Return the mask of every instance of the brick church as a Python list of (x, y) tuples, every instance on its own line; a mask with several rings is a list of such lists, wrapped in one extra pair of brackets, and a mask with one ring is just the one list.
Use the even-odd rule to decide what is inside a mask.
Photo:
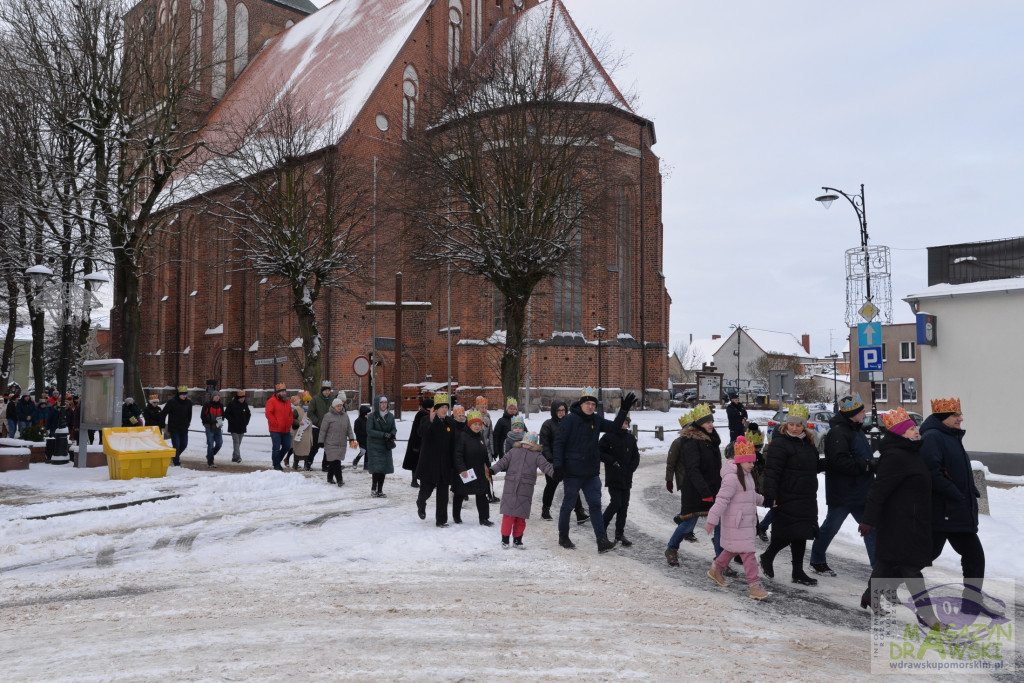
[[(336, 0), (318, 10), (309, 0), (152, 0), (133, 9), (179, 4), (190, 13), (190, 55), (209, 65), (194, 96), (207, 127), (224, 118), (268, 83), (289, 80), (294, 97), (335, 98), (345, 124), (338, 145), (355, 158), (381, 191), (372, 194), (373, 239), (360, 242), (360, 257), (374, 264), (372, 276), (343, 289), (325, 288), (315, 305), (322, 342), (322, 376), (367, 403), (368, 380), (353, 373), (354, 360), (372, 354), (382, 363), (374, 369), (378, 394), (414, 396), (422, 384), (453, 381), (460, 403), (484, 393), (494, 409), (503, 401), (494, 348), (503, 338), (502, 298), (486, 280), (411, 263), (400, 235), (402, 219), (375, 202), (402, 167), (379, 171), (415, 130), (426, 131), (439, 113), (430, 111), (425, 74), (456, 64), (471, 66), (477, 55), (518, 21), (550, 38), (556, 28), (594, 56), (560, 0)], [(611, 165), (602, 175), (601, 191), (583, 198), (594, 218), (583, 225), (578, 257), (565, 276), (541, 280), (530, 301), (520, 403), (529, 396), (532, 409), (546, 408), (554, 396), (574, 397), (581, 385), (598, 385), (598, 338), (600, 333), (601, 385), (610, 392), (606, 402), (615, 403), (619, 392), (647, 390), (648, 405), (667, 408), (669, 299), (663, 273), (660, 171), (653, 123), (637, 115), (620, 95), (614, 103), (615, 134), (601, 138)], [(238, 242), (208, 238), (220, 225), (201, 199), (226, 190), (215, 186), (174, 201), (164, 209), (164, 223), (148, 255), (143, 287), (140, 371), (146, 391), (166, 392), (180, 383), (200, 389), (213, 379), (222, 391), (240, 388), (260, 394), (272, 387), (275, 368), (268, 359), (287, 358), (275, 371), (291, 390), (303, 388), (300, 331), (286, 292), (252, 269), (227, 266)], [(396, 273), (402, 270), (402, 300), (431, 303), (429, 310), (406, 310), (402, 315), (402, 336), (396, 341), (394, 311), (366, 309), (369, 301), (395, 301)], [(397, 346), (401, 346), (401, 377), (395, 374)], [(603, 67), (608, 92), (619, 93)]]

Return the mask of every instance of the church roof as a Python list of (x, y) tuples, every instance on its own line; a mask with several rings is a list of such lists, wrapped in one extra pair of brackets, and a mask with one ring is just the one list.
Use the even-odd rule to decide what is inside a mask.
[(309, 0), (267, 0), (272, 3), (276, 4), (308, 14), (311, 14), (317, 11), (317, 6)]

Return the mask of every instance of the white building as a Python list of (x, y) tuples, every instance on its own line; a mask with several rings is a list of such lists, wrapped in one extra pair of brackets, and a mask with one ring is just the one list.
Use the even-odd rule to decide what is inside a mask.
[(793, 358), (805, 362), (813, 358), (809, 351), (810, 343), (809, 336), (804, 334), (800, 340), (790, 333), (764, 330), (753, 328), (740, 328), (734, 330), (724, 341), (720, 341), (718, 348), (713, 353), (714, 364), (724, 376), (724, 381), (727, 386), (735, 386), (738, 380), (740, 391), (746, 391), (756, 380), (750, 370), (750, 364), (759, 360), (766, 355)]

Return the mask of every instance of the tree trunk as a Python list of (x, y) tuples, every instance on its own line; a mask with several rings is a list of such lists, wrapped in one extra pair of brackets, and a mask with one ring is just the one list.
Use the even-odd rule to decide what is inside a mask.
[[(35, 398), (38, 402), (43, 393), (46, 384), (44, 365), (44, 347), (45, 329), (44, 312), (40, 309), (30, 305), (29, 309), (30, 323), (32, 331), (32, 341), (31, 358), (35, 390)], [(27, 393), (27, 386), (24, 391)]]
[(301, 290), (296, 293), (293, 309), (297, 317), (300, 337), (302, 341), (303, 357), (302, 380), (304, 388), (312, 394), (318, 392), (321, 375), (321, 361), (322, 341), (319, 334), (317, 318), (314, 308), (315, 300)]
[(8, 311), (8, 326), (4, 341), (2, 356), (0, 360), (0, 376), (4, 381), (3, 390), (7, 392), (7, 388), (15, 379), (11, 372), (11, 363), (14, 351), (17, 323), (18, 325), (17, 314), (19, 289), (16, 279), (9, 273), (6, 279), (8, 295), (7, 303)]
[(139, 275), (125, 249), (114, 249), (114, 314), (112, 318), (111, 330), (116, 336), (115, 356), (122, 359), (124, 364), (124, 397), (133, 397), (138, 405), (144, 405), (139, 360), (141, 318)]
[(518, 397), (520, 388), (526, 316), (526, 302), (529, 297), (522, 299), (514, 297), (504, 296), (504, 309), (506, 324), (506, 339), (501, 361), (501, 378), (504, 397)]

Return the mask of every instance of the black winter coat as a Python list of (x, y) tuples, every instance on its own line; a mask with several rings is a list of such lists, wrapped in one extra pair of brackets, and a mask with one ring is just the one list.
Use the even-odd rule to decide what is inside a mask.
[(424, 419), (419, 428), (419, 433), (422, 439), (416, 472), (416, 476), (421, 482), (438, 486), (447, 486), (451, 484), (454, 471), (453, 458), (455, 439), (459, 434), (451, 417), (442, 418), (436, 415), (433, 420)]
[(714, 502), (705, 502), (704, 498), (712, 498), (717, 494), (721, 484), (722, 455), (720, 450), (721, 438), (715, 429), (709, 434), (701, 427), (690, 425), (681, 432), (681, 455), (684, 465), (685, 475), (681, 490), (681, 514), (686, 515), (710, 510)]
[[(365, 450), (367, 447), (367, 433), (366, 426), (369, 413), (372, 412), (368, 409), (368, 405), (360, 408), (359, 414), (353, 424), (353, 429), (359, 447)], [(418, 432), (416, 437), (419, 438)]]
[(224, 408), (223, 415), (226, 419), (228, 432), (234, 434), (245, 434), (251, 418), (251, 411), (247, 402), (239, 401), (237, 397)]
[(550, 408), (551, 418), (543, 423), (539, 434), (539, 438), (543, 455), (549, 462), (553, 462), (554, 458), (554, 439), (561, 421), (557, 414), (558, 407), (567, 407), (565, 403), (561, 401), (554, 401)]
[(419, 429), (423, 422), (429, 418), (429, 412), (421, 407), (418, 409), (413, 421), (405, 455), (403, 461), (402, 468), (406, 470), (415, 471), (418, 464), (420, 451), (422, 443), (422, 437), (420, 436)]
[(745, 426), (743, 421), (747, 419), (748, 415), (746, 410), (742, 403), (738, 402), (734, 403), (731, 400), (726, 408), (730, 437), (730, 441), (734, 441), (739, 436), (745, 435)]
[(506, 408), (501, 417), (495, 422), (492, 435), (493, 452), (497, 457), (505, 453), (504, 447), (507, 434), (511, 431), (511, 423), (513, 416), (509, 413)]
[(863, 521), (877, 528), (876, 557), (893, 564), (921, 568), (930, 566), (932, 558), (931, 519), (932, 511), (931, 496), (932, 490), (931, 475), (920, 454), (922, 442), (910, 440), (887, 432), (879, 444), (880, 458), (875, 479), (867, 495)]
[(601, 432), (615, 432), (620, 430), (628, 413), (620, 411), (614, 421), (607, 420), (598, 412), (588, 416), (582, 411), (579, 400), (572, 405), (568, 414), (561, 422), (555, 437), (553, 467), (564, 477), (592, 478), (599, 477), (601, 460), (598, 445)]
[(148, 403), (143, 410), (143, 417), (146, 426), (156, 426), (162, 430), (165, 426), (165, 419), (161, 408)]
[(841, 506), (862, 507), (875, 476), (871, 471), (873, 455), (869, 442), (861, 425), (838, 412), (834, 417), (829, 420), (830, 430), (825, 438), (825, 471), (826, 501), (829, 506)]
[[(122, 427), (138, 427), (142, 426), (142, 410), (134, 403), (124, 403), (122, 406)], [(131, 422), (134, 417), (135, 423)]]
[(6, 405), (6, 410), (5, 415), (8, 420), (18, 420), (17, 409), (17, 400), (9, 400)]
[(934, 531), (951, 532), (978, 532), (978, 499), (980, 495), (975, 485), (970, 459), (962, 443), (966, 431), (945, 425), (934, 415), (930, 415), (921, 426), (922, 442), (921, 455), (932, 476), (932, 527)]
[[(476, 434), (469, 428), (458, 431), (455, 444), (454, 457), (454, 464), (455, 474), (453, 482), (453, 489), (457, 495), (468, 496), (489, 494), (490, 490), (485, 471), (490, 463), (487, 449), (483, 434)], [(464, 484), (459, 473), (472, 469), (476, 475), (476, 480)]]
[(193, 404), (188, 398), (182, 399), (176, 396), (169, 399), (162, 410), (167, 419), (167, 427), (170, 432), (181, 433), (187, 432), (191, 422)]
[(819, 531), (817, 508), (818, 473), (824, 469), (824, 459), (820, 458), (814, 440), (814, 430), (806, 430), (803, 437), (794, 437), (784, 432), (785, 426), (775, 429), (772, 440), (765, 452), (765, 506), (770, 507), (773, 501), (776, 505), (772, 519), (772, 532), (781, 538), (796, 539), (812, 539), (817, 537)]
[(633, 474), (639, 466), (640, 461), (636, 438), (627, 429), (621, 429), (617, 432), (611, 432), (604, 435), (599, 442), (599, 446), (602, 461), (605, 465), (605, 484), (607, 488), (631, 489), (632, 485)]

